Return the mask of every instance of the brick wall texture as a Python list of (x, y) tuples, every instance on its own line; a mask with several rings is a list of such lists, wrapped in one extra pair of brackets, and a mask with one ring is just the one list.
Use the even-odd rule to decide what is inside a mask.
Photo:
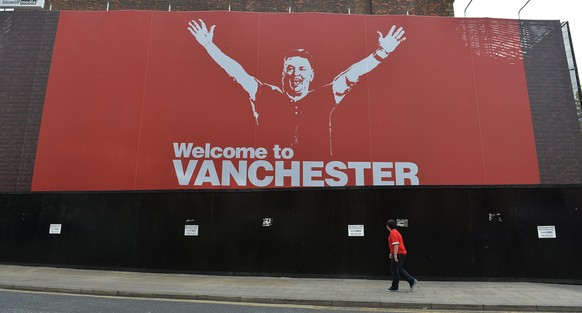
[(576, 111), (566, 57), (560, 23), (556, 21), (522, 21), (520, 25), (521, 43), (524, 56), (524, 62), (532, 115), (541, 180), (542, 184), (582, 183), (582, 142), (576, 118)]
[[(338, 13), (367, 14), (402, 14), (436, 16), (453, 16), (453, 0), (336, 0), (332, 1), (326, 0), (213, 0), (209, 1), (191, 0), (71, 0), (52, 0), (52, 10), (104, 10), (109, 6), (109, 10), (156, 10), (167, 11), (171, 6), (171, 11), (195, 11), (218, 10), (245, 11), (258, 12), (288, 12), (289, 8), (293, 12), (315, 12)], [(50, 3), (46, 0), (46, 10)]]
[(58, 12), (1, 12), (0, 17), (0, 191), (30, 190), (35, 157), (46, 87), (59, 14)]

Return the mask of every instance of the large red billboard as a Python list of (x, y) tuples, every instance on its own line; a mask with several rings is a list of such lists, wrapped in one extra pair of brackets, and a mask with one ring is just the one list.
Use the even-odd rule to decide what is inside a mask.
[[(219, 188), (262, 188), (348, 186), (540, 184), (540, 177), (518, 27), (516, 20), (434, 18), (430, 17), (210, 12), (60, 12), (38, 144), (32, 186), (32, 191), (95, 190), (149, 190)], [(502, 35), (502, 54), (481, 53), (486, 42), (477, 42), (470, 30), (493, 27)]]

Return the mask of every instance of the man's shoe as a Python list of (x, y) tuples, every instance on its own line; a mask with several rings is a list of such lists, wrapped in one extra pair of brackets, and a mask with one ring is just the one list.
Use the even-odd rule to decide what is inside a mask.
[(387, 288), (384, 290), (394, 292), (399, 290), (397, 289), (399, 288), (389, 287), (391, 288)]
[(413, 290), (414, 287), (418, 281), (417, 279), (413, 279), (410, 283), (409, 281), (410, 289), (411, 290)]

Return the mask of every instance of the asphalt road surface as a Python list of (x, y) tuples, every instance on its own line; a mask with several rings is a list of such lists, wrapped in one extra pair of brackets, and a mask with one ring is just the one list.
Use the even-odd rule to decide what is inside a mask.
[(297, 305), (253, 304), (204, 301), (153, 299), (95, 296), (59, 294), (53, 293), (28, 292), (0, 290), (0, 313), (113, 313), (162, 313), (177, 312), (182, 313), (189, 312), (212, 313), (304, 313), (312, 312), (323, 313), (340, 313), (383, 312), (397, 313), (420, 312), (441, 312), (445, 311), (421, 310), (397, 310), (366, 308), (339, 308)]

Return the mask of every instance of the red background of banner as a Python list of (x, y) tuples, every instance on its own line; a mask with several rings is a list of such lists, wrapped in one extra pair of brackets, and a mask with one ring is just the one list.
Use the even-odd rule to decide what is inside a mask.
[[(172, 163), (174, 156), (172, 142), (191, 142), (202, 146), (207, 142), (220, 147), (255, 146), (255, 125), (247, 95), (208, 55), (187, 30), (188, 20), (201, 18), (209, 25), (216, 25), (214, 41), (224, 52), (239, 62), (250, 74), (267, 83), (280, 85), (283, 55), (292, 48), (304, 48), (314, 56), (315, 86), (331, 82), (336, 75), (375, 50), (379, 31), (385, 35), (393, 24), (405, 27), (407, 40), (385, 61), (358, 83), (333, 114), (334, 160), (345, 161), (415, 162), (418, 166), (420, 185), (539, 184), (539, 173), (523, 64), (521, 58), (496, 58), (475, 52), (463, 37), (463, 19), (398, 16), (383, 16), (209, 12), (61, 12), (46, 96), (33, 180), (33, 191), (52, 190), (146, 190), (200, 188), (195, 186), (179, 186)], [(505, 34), (507, 42), (520, 43), (517, 22), (510, 20), (468, 20), (475, 24), (499, 23), (515, 31)]]

